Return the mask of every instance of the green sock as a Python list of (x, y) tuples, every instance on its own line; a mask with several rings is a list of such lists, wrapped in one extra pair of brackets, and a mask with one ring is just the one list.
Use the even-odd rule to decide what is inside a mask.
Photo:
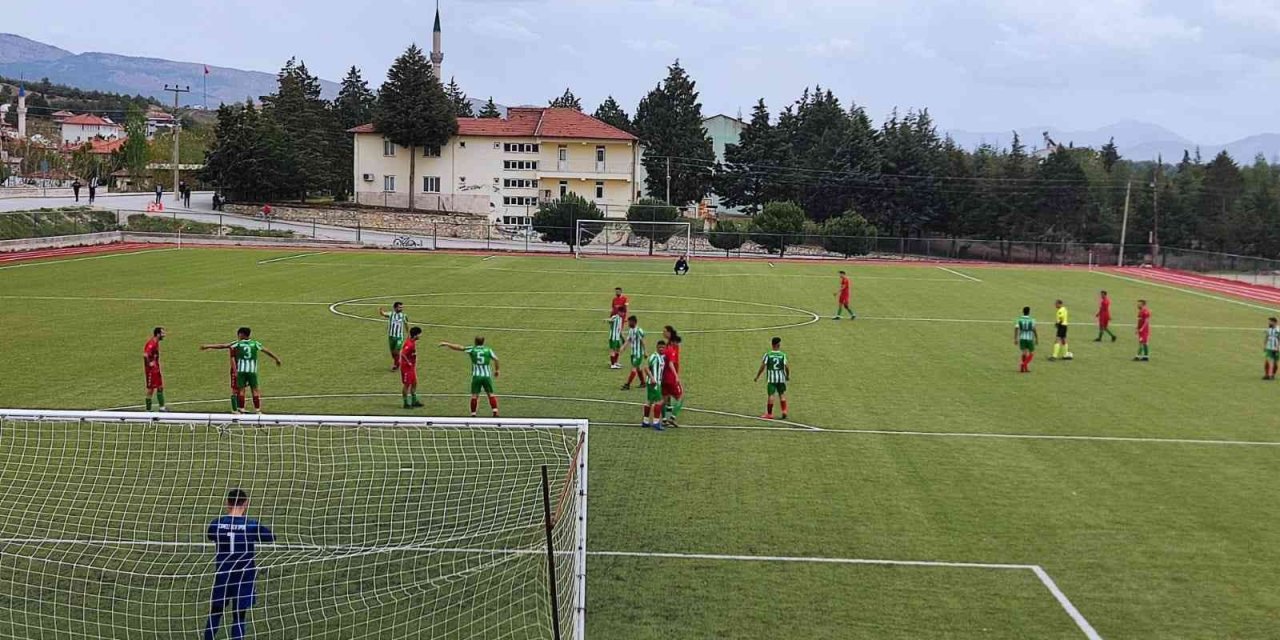
[(420, 404), (420, 402), (418, 394), (416, 392), (411, 394), (411, 402), (414, 404)]
[(843, 309), (838, 307), (835, 317), (841, 317), (841, 316)]
[(146, 408), (147, 411), (151, 411), (152, 407), (152, 398), (148, 396), (145, 400), (145, 404)]
[(672, 411), (673, 415), (677, 417), (679, 416), (682, 410), (683, 406), (683, 399), (678, 399), (672, 404), (674, 405)]
[(163, 408), (165, 407), (165, 397), (163, 391), (157, 391), (156, 396), (160, 407)]
[(232, 393), (231, 400), (232, 412), (238, 411), (240, 409), (239, 405), (238, 396)]
[(410, 408), (411, 402), (409, 394), (402, 394), (403, 408)]

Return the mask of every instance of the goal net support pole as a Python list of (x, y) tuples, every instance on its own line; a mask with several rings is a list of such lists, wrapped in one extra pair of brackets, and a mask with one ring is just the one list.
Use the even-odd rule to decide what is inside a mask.
[[(228, 549), (213, 533), (233, 488), (248, 492), (250, 517), (272, 532), (273, 542), (258, 540), (252, 598), (227, 600), (223, 627), (242, 619), (250, 637), (301, 637), (331, 640), (486, 637), (504, 640), (585, 640), (588, 426), (586, 420), (422, 418), (398, 417), (0, 410), (0, 492), (7, 504), (0, 516), (0, 639), (197, 637), (214, 614), (215, 557)], [(245, 554), (246, 534), (232, 534), (230, 545)]]

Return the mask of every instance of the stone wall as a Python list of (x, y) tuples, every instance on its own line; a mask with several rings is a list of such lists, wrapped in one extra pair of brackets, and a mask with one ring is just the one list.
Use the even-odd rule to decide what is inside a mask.
[[(401, 231), (422, 235), (434, 235), (441, 237), (476, 239), (497, 238), (503, 234), (497, 225), (490, 225), (487, 218), (480, 216), (435, 214), (402, 212), (371, 209), (351, 209), (332, 207), (301, 207), (272, 205), (272, 219), (354, 228), (389, 231)], [(228, 213), (257, 217), (261, 215), (261, 207), (254, 205), (227, 204), (224, 210)]]

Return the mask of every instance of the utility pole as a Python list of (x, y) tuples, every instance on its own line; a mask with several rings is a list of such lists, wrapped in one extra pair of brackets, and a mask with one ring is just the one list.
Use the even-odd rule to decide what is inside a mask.
[(1151, 184), (1153, 191), (1153, 227), (1151, 240), (1152, 250), (1152, 266), (1158, 266), (1159, 260), (1159, 210), (1158, 205), (1160, 165), (1156, 166)]
[(1127, 221), (1129, 213), (1131, 188), (1132, 181), (1126, 182), (1126, 191), (1122, 221), (1122, 229), (1119, 248), (1117, 266), (1124, 267), (1124, 257), (1127, 228)]
[(173, 140), (172, 160), (173, 194), (176, 201), (181, 201), (181, 195), (178, 190), (179, 182), (179, 143), (180, 121), (177, 116), (179, 105), (179, 94), (190, 92), (190, 85), (181, 87), (175, 84), (172, 87), (167, 84), (163, 87), (165, 91), (173, 92), (174, 96), (174, 124), (172, 128)]
[(666, 199), (667, 204), (671, 205), (671, 159), (669, 155), (666, 159)]

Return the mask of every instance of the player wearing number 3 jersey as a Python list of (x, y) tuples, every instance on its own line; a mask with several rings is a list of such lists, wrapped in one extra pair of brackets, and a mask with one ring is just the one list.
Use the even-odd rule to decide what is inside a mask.
[(494, 381), (499, 375), (499, 359), (491, 348), (485, 345), (485, 338), (477, 335), (472, 346), (467, 347), (442, 341), (439, 346), (465, 353), (471, 362), (472, 370), (470, 405), (471, 416), (475, 417), (477, 409), (479, 392), (483, 391), (487, 396), (493, 417), (499, 417), (498, 399), (494, 391)]
[(251, 339), (251, 328), (241, 326), (237, 331), (237, 340), (231, 343), (202, 345), (200, 350), (229, 350), (235, 363), (235, 382), (231, 399), (233, 413), (239, 413), (245, 408), (244, 389), (247, 387), (251, 389), (255, 412), (261, 414), (261, 397), (258, 374), (260, 354), (265, 354), (273, 360), (277, 366), (281, 366), (283, 361), (258, 341)]

